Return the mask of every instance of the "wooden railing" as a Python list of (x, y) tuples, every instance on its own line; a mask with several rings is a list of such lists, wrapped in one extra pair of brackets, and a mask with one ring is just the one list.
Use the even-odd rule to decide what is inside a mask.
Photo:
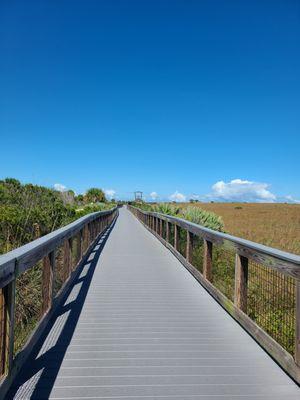
[(223, 233), (215, 231), (182, 219), (154, 212), (147, 212), (132, 206), (128, 206), (129, 210), (168, 248), (220, 304), (243, 326), (290, 375), (295, 380), (300, 384), (300, 256), (288, 253)]
[[(11, 374), (25, 357), (29, 347), (36, 341), (55, 305), (59, 303), (60, 296), (76, 274), (76, 269), (98, 237), (117, 217), (119, 209), (115, 208), (111, 210), (89, 214), (66, 226), (61, 228), (4, 255), (0, 256), (0, 351), (1, 357), (0, 370), (2, 382), (7, 381)], [(15, 338), (16, 325), (15, 321), (16, 307), (16, 294), (20, 295), (17, 290), (22, 290), (22, 285), (17, 286), (17, 281), (27, 274), (32, 273), (34, 268), (40, 272), (41, 280), (40, 290), (35, 301), (39, 302), (38, 295), (40, 295), (40, 309), (35, 317), (35, 326), (33, 332), (29, 332), (30, 338), (22, 348), (16, 347)], [(23, 334), (24, 327), (18, 330), (18, 334)], [(27, 300), (21, 298), (21, 302)]]

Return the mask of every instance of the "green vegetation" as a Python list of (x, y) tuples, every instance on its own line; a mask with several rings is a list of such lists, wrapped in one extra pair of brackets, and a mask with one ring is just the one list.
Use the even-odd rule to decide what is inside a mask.
[[(107, 202), (104, 193), (101, 189), (93, 188), (87, 191), (85, 195), (77, 195), (71, 190), (61, 192), (46, 187), (30, 184), (23, 184), (15, 179), (7, 178), (0, 181), (0, 254), (5, 253), (59, 228), (89, 213), (112, 208), (115, 204)], [(42, 291), (42, 262), (38, 262), (35, 266), (18, 277), (16, 283), (16, 305), (15, 318), (16, 322), (15, 341), (15, 351), (19, 350), (25, 342), (27, 337), (41, 317)], [(58, 273), (62, 258), (63, 252), (58, 248), (57, 257)]]
[(85, 197), (86, 201), (89, 203), (105, 202), (106, 200), (105, 195), (102, 189), (95, 188), (91, 188), (86, 192)]
[(140, 202), (131, 204), (143, 210), (155, 212), (169, 215), (174, 216), (185, 219), (192, 222), (214, 230), (219, 231), (224, 231), (224, 224), (221, 217), (213, 212), (204, 210), (199, 207), (191, 206), (187, 206), (182, 207), (176, 204), (166, 203), (151, 204), (147, 203), (142, 203)]
[(78, 218), (89, 213), (110, 208), (114, 205), (107, 202), (104, 193), (101, 189), (92, 188), (84, 195), (80, 195), (76, 197), (72, 190), (61, 192), (45, 187), (31, 184), (23, 184), (15, 179), (7, 178), (0, 181), (0, 254), (7, 252), (31, 241), (73, 221)]

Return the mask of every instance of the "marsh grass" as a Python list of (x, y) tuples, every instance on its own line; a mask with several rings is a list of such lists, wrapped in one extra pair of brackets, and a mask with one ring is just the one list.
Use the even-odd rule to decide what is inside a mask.
[[(282, 250), (300, 255), (300, 204), (288, 204), (278, 203), (274, 204), (242, 203), (197, 203), (192, 206), (213, 212), (222, 217), (224, 224), (224, 229), (227, 233), (259, 243)], [(188, 207), (187, 203), (181, 207)]]

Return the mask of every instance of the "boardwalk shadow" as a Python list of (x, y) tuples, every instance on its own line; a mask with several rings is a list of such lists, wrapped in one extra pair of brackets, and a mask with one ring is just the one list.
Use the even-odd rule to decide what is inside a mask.
[(93, 276), (98, 261), (107, 239), (113, 227), (114, 224), (98, 238), (96, 243), (82, 264), (78, 269), (76, 277), (61, 302), (56, 312), (47, 325), (44, 332), (37, 343), (34, 347), (29, 357), (21, 369), (17, 377), (6, 398), (7, 399), (48, 399), (52, 389), (69, 344), (72, 338), (86, 298)]

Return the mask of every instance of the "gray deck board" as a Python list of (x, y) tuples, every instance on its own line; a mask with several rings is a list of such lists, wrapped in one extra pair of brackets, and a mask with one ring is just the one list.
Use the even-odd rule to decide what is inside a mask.
[(98, 245), (87, 262), (68, 297), (53, 320), (48, 332), (31, 358), (20, 372), (10, 396), (17, 399), (124, 399), (151, 399), (155, 400), (176, 399), (186, 400), (199, 399), (219, 400), (244, 399), (300, 399), (300, 389), (242, 328), (230, 317), (161, 243), (152, 235), (125, 209), (121, 209), (119, 218), (111, 232), (101, 253)]

